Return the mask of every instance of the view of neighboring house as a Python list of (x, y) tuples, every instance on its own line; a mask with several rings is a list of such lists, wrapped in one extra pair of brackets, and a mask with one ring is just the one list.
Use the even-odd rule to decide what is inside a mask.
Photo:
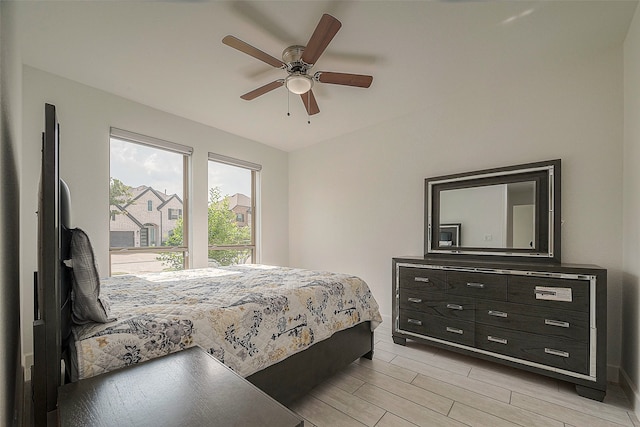
[(233, 195), (228, 197), (229, 201), (229, 209), (235, 213), (236, 217), (236, 223), (239, 228), (244, 226), (251, 225), (251, 198), (241, 193), (237, 193)]
[[(161, 246), (171, 235), (176, 226), (177, 220), (182, 216), (183, 208), (183, 202), (176, 194), (170, 195), (145, 185), (130, 189), (133, 199), (125, 205), (110, 205), (111, 214), (110, 223), (110, 247), (136, 247)], [(251, 199), (245, 195), (237, 193), (229, 197), (229, 209), (234, 212), (237, 226), (241, 227), (251, 225)]]
[(161, 246), (164, 241), (169, 238), (176, 225), (176, 221), (182, 216), (183, 201), (176, 194), (170, 195), (147, 186), (142, 185), (131, 189), (132, 201), (125, 205), (110, 205), (111, 214), (110, 231), (110, 247), (134, 247)]

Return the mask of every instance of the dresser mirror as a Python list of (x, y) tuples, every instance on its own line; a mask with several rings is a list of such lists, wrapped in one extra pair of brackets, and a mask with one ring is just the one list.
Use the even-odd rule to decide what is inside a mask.
[(560, 159), (431, 178), (425, 180), (425, 256), (440, 255), (485, 256), (516, 258), (522, 258), (560, 262)]

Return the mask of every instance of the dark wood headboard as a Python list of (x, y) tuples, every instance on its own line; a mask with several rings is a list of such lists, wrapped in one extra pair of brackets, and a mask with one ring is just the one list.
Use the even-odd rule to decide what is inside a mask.
[(70, 197), (67, 185), (60, 179), (59, 166), (59, 144), (60, 138), (55, 106), (50, 104), (45, 104), (45, 128), (42, 140), (42, 161), (40, 185), (38, 200), (38, 270), (35, 276), (34, 313), (33, 331), (34, 363), (32, 370), (32, 381), (34, 416), (35, 426), (56, 425), (57, 392), (59, 386), (65, 382), (65, 375), (62, 369), (62, 361), (67, 355), (66, 349), (71, 333), (71, 287), (70, 272), (63, 262), (69, 256), (70, 232)]

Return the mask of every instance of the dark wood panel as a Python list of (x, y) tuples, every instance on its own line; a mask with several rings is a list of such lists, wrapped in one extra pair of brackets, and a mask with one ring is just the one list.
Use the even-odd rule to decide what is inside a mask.
[[(533, 305), (539, 307), (550, 307), (563, 310), (573, 310), (585, 312), (589, 312), (589, 281), (585, 280), (577, 280), (553, 278), (548, 278), (521, 276), (509, 276), (508, 301)], [(541, 290), (536, 291), (536, 287), (553, 288), (563, 291), (571, 290), (571, 301), (556, 301), (541, 299)]]
[(473, 321), (475, 316), (475, 311), (474, 300), (458, 296), (441, 293), (422, 292), (405, 290), (400, 288), (400, 308), (410, 310), (423, 312), (427, 314), (440, 316), (450, 318), (455, 318), (463, 320)]
[(416, 311), (404, 310), (400, 310), (400, 314), (399, 323), (400, 329), (438, 338), (470, 346), (474, 346), (474, 323), (472, 322), (430, 315)]
[(411, 289), (425, 291), (442, 291), (447, 288), (446, 275), (444, 271), (422, 268), (400, 267), (399, 270), (399, 282), (400, 288), (407, 289)]
[(476, 324), (476, 347), (486, 350), (527, 360), (583, 374), (588, 374), (588, 354), (589, 344), (587, 343), (535, 334), (528, 333), (491, 326)]
[(589, 340), (589, 317), (588, 313), (528, 305), (496, 301), (478, 300), (476, 304), (476, 311), (475, 320), (480, 323), (545, 335), (566, 338), (585, 342)]
[(500, 300), (507, 300), (507, 276), (503, 275), (469, 272), (449, 271), (447, 273), (448, 293), (477, 298)]
[(302, 426), (303, 422), (294, 414), (218, 361), (199, 347), (192, 348), (63, 386), (59, 392), (59, 413), (61, 426), (135, 426), (139, 427), (178, 426)]
[(373, 333), (371, 329), (371, 322), (364, 322), (346, 330), (340, 331), (328, 339), (316, 343), (310, 348), (302, 352), (297, 353), (278, 363), (247, 377), (249, 381), (283, 404), (287, 405), (308, 392), (314, 387), (349, 364), (360, 357), (373, 358)]

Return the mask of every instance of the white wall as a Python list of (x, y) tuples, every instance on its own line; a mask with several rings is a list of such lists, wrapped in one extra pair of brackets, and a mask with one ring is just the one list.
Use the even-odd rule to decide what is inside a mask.
[(23, 308), (23, 354), (32, 353), (32, 343), (33, 271), (37, 269), (36, 248), (37, 237), (36, 224), (37, 196), (40, 166), (41, 133), (44, 125), (44, 102), (56, 104), (61, 130), (61, 176), (69, 185), (71, 192), (73, 225), (84, 229), (91, 238), (98, 261), (99, 270), (103, 275), (108, 273), (109, 222), (109, 130), (111, 126), (193, 147), (192, 165), (193, 185), (193, 246), (192, 257), (195, 267), (205, 267), (207, 262), (207, 164), (208, 152), (213, 152), (261, 164), (261, 202), (260, 208), (262, 228), (261, 261), (268, 264), (288, 265), (288, 176), (287, 153), (237, 136), (144, 106), (114, 95), (26, 66), (23, 69), (23, 152), (21, 196), (21, 239)]
[(425, 99), (425, 109), (414, 114), (292, 153), (289, 162), (290, 228), (290, 265), (343, 271), (359, 275), (367, 281), (380, 304), (383, 316), (391, 316), (391, 260), (392, 256), (421, 255), (423, 251), (424, 178), (428, 177), (558, 158), (562, 159), (562, 257), (564, 262), (597, 264), (608, 269), (608, 362), (614, 375), (620, 359), (620, 338), (622, 206), (622, 48), (618, 47), (587, 57), (569, 57), (560, 63), (539, 63), (491, 82), (483, 80), (460, 82), (460, 97), (453, 99)]
[(635, 406), (636, 414), (640, 415), (640, 396), (638, 389), (640, 382), (640, 353), (639, 349), (640, 321), (638, 314), (640, 303), (640, 295), (638, 288), (640, 280), (640, 118), (640, 8), (637, 8), (624, 45), (624, 123), (623, 168), (624, 172), (623, 199), (623, 267), (622, 344), (622, 383), (630, 386), (629, 395)]

